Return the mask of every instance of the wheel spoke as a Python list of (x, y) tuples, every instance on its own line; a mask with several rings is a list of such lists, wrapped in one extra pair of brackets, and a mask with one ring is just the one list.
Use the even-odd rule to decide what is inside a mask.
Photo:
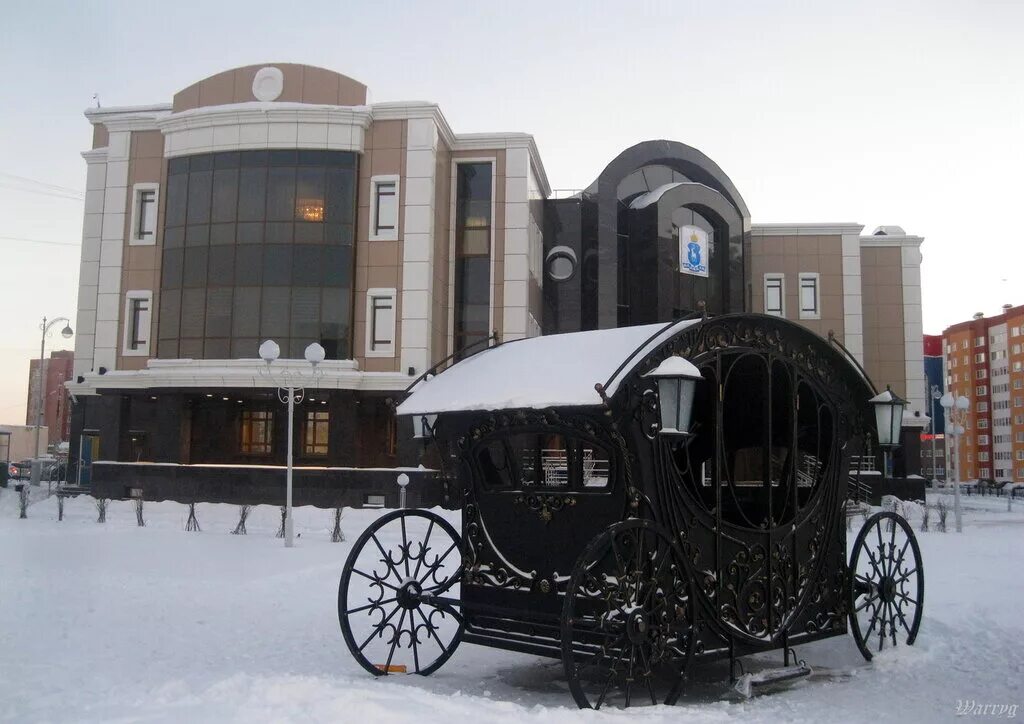
[(396, 579), (400, 582), (403, 580), (401, 573), (396, 569), (389, 555), (384, 549), (374, 533), (371, 537), (382, 556), (382, 560), (388, 568), (390, 570), (395, 574)]
[(397, 592), (398, 588), (395, 586), (386, 582), (385, 580), (373, 577), (357, 569), (353, 568), (352, 572), (357, 574), (373, 582), (374, 583), (379, 584)]
[(641, 661), (646, 671), (645, 680), (651, 699), (652, 705), (657, 705), (657, 700), (652, 682), (653, 672), (650, 662), (644, 654), (643, 648), (639, 646), (639, 652), (641, 656)]
[(393, 637), (391, 643), (389, 654), (384, 669), (385, 673), (389, 673), (389, 672), (395, 649), (400, 640), (400, 636), (403, 629), (402, 628), (407, 611), (402, 608), (402, 614), (400, 618)]
[(409, 563), (409, 546), (407, 538), (405, 515), (399, 517), (402, 535), (402, 541), (403, 560), (405, 571), (405, 577), (409, 578), (410, 574)]
[(625, 706), (627, 709), (630, 705), (631, 699), (631, 686), (634, 674), (634, 667), (636, 646), (631, 644), (630, 651), (630, 656), (627, 676), (625, 680)]
[(372, 608), (381, 607), (385, 604), (396, 602), (397, 598), (392, 598), (374, 602), (372, 602), (366, 605), (344, 611), (344, 615), (348, 615), (360, 612)]
[(454, 549), (458, 547), (458, 542), (454, 541), (450, 547), (446, 550), (444, 554), (437, 559), (434, 563), (428, 565), (428, 569), (422, 579), (417, 579), (420, 584), (423, 584), (430, 575), (439, 569), (441, 564)]
[(411, 640), (416, 674), (420, 672), (420, 666), (418, 652), (417, 638), (415, 622), (412, 614), (410, 612), (409, 619)]
[(918, 572), (918, 569), (915, 567), (900, 577), (896, 579), (894, 579), (894, 583), (900, 583), (907, 580), (910, 576)]
[(613, 662), (603, 688), (594, 708), (599, 709), (607, 694), (609, 686), (613, 677), (616, 675), (617, 671), (616, 667), (621, 660), (624, 653), (624, 651), (620, 651), (619, 654)]
[(429, 539), (434, 525), (433, 519), (430, 519), (428, 527), (424, 539), (421, 545), (420, 557), (418, 559), (416, 567), (412, 575), (413, 578), (418, 580), (419, 571), (427, 555)]
[(392, 611), (381, 623), (376, 626), (370, 636), (356, 649), (360, 652), (365, 648), (374, 637), (378, 636), (383, 629), (387, 624), (401, 608), (396, 606)]
[(864, 602), (860, 605), (855, 608), (855, 612), (859, 612), (868, 605), (869, 605), (878, 598), (877, 593), (866, 598)]

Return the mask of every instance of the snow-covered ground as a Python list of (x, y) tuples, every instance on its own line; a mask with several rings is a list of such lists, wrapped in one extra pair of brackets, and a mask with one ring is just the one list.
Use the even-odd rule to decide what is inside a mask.
[(237, 520), (237, 508), (223, 505), (198, 505), (200, 533), (185, 533), (186, 506), (170, 503), (145, 505), (146, 528), (138, 528), (131, 503), (110, 503), (106, 524), (98, 525), (91, 497), (67, 501), (64, 522), (58, 522), (55, 498), (33, 503), (27, 520), (17, 519), (16, 493), (0, 489), (0, 721), (197, 721), (408, 722), (627, 721), (873, 721), (931, 722), (956, 719), (958, 702), (1001, 705), (1024, 705), (1024, 503), (1008, 514), (1004, 499), (968, 497), (965, 533), (918, 533), (927, 570), (924, 618), (917, 645), (884, 653), (867, 665), (848, 635), (801, 647), (797, 653), (817, 671), (812, 678), (782, 692), (742, 701), (729, 693), (724, 664), (695, 672), (698, 680), (675, 708), (655, 707), (585, 713), (574, 708), (559, 662), (464, 644), (434, 676), (372, 678), (351, 659), (339, 632), (336, 610), (338, 577), (351, 543), (378, 512), (346, 510), (343, 522), (347, 543), (330, 543), (331, 511), (303, 508), (296, 511), (297, 548), (288, 550), (275, 537), (279, 512), (273, 507), (255, 508), (245, 537), (229, 535)]

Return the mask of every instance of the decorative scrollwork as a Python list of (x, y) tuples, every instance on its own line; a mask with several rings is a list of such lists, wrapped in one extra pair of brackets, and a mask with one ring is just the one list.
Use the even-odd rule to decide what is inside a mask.
[(576, 505), (576, 497), (571, 495), (543, 494), (530, 493), (515, 496), (512, 501), (517, 504), (523, 504), (530, 510), (537, 513), (542, 521), (549, 524), (554, 514), (566, 507)]

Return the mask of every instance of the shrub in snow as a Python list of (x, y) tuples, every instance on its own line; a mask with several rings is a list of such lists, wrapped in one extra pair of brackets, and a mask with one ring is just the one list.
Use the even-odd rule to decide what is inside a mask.
[(281, 518), (280, 526), (276, 534), (276, 538), (280, 539), (285, 537), (285, 524), (287, 513), (287, 509), (285, 506), (281, 506), (280, 510)]
[(341, 542), (345, 540), (345, 537), (341, 529), (341, 520), (343, 513), (343, 507), (336, 507), (333, 512), (333, 520), (334, 522), (331, 537), (331, 542)]
[(239, 508), (239, 521), (235, 528), (231, 533), (235, 535), (247, 535), (246, 526), (246, 520), (250, 513), (252, 508), (250, 505), (241, 505)]
[(98, 513), (97, 523), (105, 523), (106, 519), (107, 503), (108, 503), (107, 499), (100, 498), (95, 501), (96, 506)]
[(29, 499), (29, 486), (26, 484), (21, 487), (19, 494), (19, 500), (18, 504), (19, 510), (19, 519), (27, 519), (27, 511)]
[(936, 507), (938, 515), (938, 523), (937, 527), (939, 531), (944, 533), (947, 529), (948, 506), (944, 498), (939, 498)]
[(930, 517), (931, 507), (927, 505), (923, 507), (922, 514), (920, 530), (923, 532), (928, 532), (929, 530)]
[(137, 523), (139, 527), (144, 527), (145, 523), (143, 515), (143, 498), (137, 498), (134, 503), (137, 519)]
[(189, 532), (200, 532), (201, 530), (195, 514), (195, 509), (196, 503), (192, 501), (189, 505), (189, 515), (184, 529)]
[(64, 513), (64, 496), (59, 494), (57, 495), (58, 502), (58, 521), (62, 521)]

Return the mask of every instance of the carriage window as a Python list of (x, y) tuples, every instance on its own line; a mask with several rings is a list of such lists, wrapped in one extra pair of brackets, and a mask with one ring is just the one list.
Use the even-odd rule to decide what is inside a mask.
[(589, 442), (569, 439), (560, 434), (543, 432), (539, 433), (519, 433), (493, 439), (481, 445), (476, 454), (476, 459), (484, 484), (491, 489), (556, 489), (567, 488), (596, 491), (608, 489), (611, 481), (611, 458), (605, 449)]
[(584, 443), (580, 448), (581, 469), (582, 475), (582, 487), (592, 489), (607, 488), (610, 480), (610, 461), (608, 455), (603, 449)]

